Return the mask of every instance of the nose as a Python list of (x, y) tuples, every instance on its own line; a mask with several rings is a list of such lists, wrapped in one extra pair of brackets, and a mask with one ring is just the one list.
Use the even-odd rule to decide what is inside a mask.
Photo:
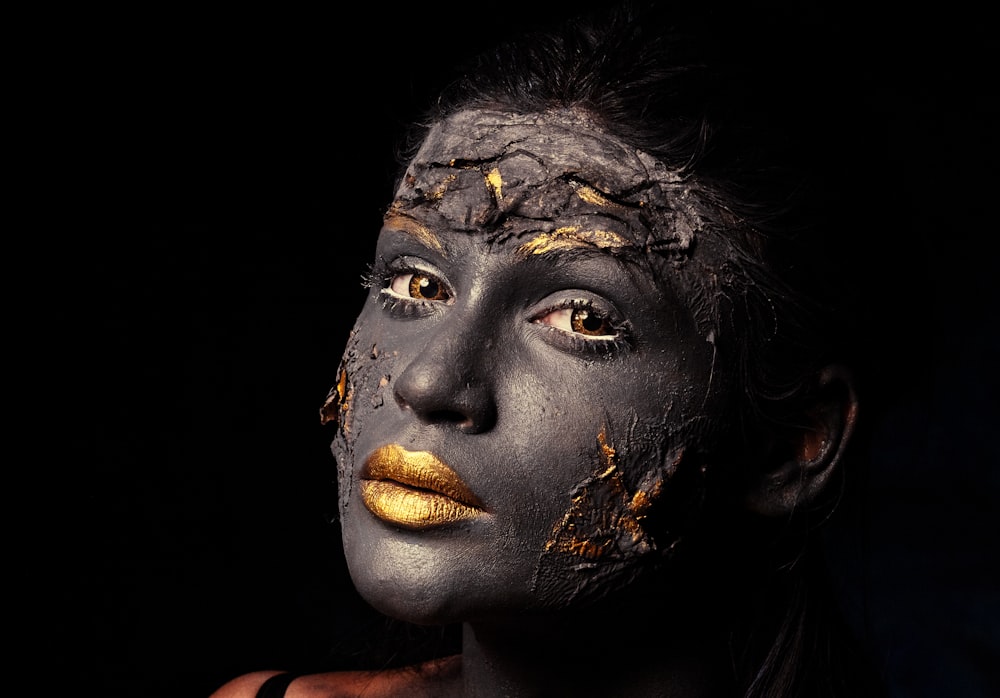
[(497, 411), (490, 372), (492, 364), (485, 355), (489, 342), (471, 332), (459, 337), (436, 336), (412, 359), (395, 380), (393, 394), (397, 404), (405, 410), (410, 410), (421, 423), (452, 427), (466, 434), (482, 433), (492, 428), (496, 422)]

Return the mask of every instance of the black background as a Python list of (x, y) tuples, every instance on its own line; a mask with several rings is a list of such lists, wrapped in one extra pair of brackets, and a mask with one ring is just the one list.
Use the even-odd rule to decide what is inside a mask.
[[(15, 344), (29, 349), (21, 374), (32, 388), (29, 414), (41, 429), (17, 464), (12, 508), (29, 503), (14, 536), (19, 578), (29, 589), (20, 651), (43, 667), (44, 695), (63, 694), (56, 684), (103, 696), (205, 696), (229, 677), (260, 668), (323, 669), (338, 642), (377, 620), (353, 592), (340, 556), (330, 430), (317, 417), (363, 294), (361, 283), (395, 173), (394, 142), (418, 102), (455, 60), (506, 33), (581, 3), (503, 3), (486, 14), (460, 2), (424, 6), (213, 12), (171, 9), (33, 18), (22, 27), (29, 39), (15, 71), (24, 78), (23, 128), (13, 134), (28, 153), (12, 193), (28, 206), (22, 237), (31, 243), (30, 257), (11, 255), (11, 277), (26, 273), (14, 306), (31, 310)], [(871, 557), (847, 563), (852, 605), (864, 602), (875, 653), (899, 696), (985, 695), (997, 649), (998, 596), (992, 533), (997, 492), (995, 275), (995, 91), (985, 19), (953, 6), (922, 15), (852, 14), (848, 6), (806, 6), (858, 31), (845, 37), (847, 49), (871, 52), (885, 78), (881, 102), (898, 123), (899, 174), (913, 184), (913, 209), (899, 214), (933, 263), (934, 275), (914, 294), (931, 299), (920, 319), (927, 364), (915, 378), (911, 396), (881, 424), (871, 491)]]

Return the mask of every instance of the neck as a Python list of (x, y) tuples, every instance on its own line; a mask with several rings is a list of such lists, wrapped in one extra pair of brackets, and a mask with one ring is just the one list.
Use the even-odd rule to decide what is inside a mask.
[(666, 616), (655, 610), (635, 609), (585, 609), (572, 616), (561, 615), (511, 621), (468, 623), (463, 627), (462, 677), (463, 695), (486, 698), (492, 696), (515, 697), (569, 695), (660, 696), (664, 698), (707, 698), (731, 693), (729, 656), (726, 631), (710, 621), (702, 628), (692, 619)]

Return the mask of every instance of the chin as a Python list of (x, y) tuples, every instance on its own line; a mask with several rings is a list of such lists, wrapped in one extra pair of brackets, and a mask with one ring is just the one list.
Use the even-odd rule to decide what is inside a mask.
[(463, 537), (453, 535), (439, 536), (395, 530), (361, 516), (348, 518), (344, 523), (344, 550), (350, 575), (356, 589), (363, 599), (381, 613), (402, 621), (425, 625), (449, 624), (466, 620), (477, 613), (477, 606), (498, 604), (495, 576), (482, 568), (483, 555), (459, 543)]

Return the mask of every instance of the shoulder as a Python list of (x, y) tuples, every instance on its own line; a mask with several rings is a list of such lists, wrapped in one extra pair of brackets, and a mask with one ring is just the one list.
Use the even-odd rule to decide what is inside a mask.
[(403, 696), (407, 698), (442, 698), (459, 694), (461, 671), (460, 656), (456, 656), (433, 660), (421, 664), (380, 671), (345, 671), (303, 676), (295, 682), (288, 692), (288, 698), (345, 698), (363, 695), (367, 698), (393, 698)]
[[(436, 698), (458, 694), (461, 665), (458, 655), (407, 667), (380, 671), (342, 671), (302, 675), (295, 678), (286, 691), (285, 698), (345, 698), (363, 695), (367, 698), (390, 698), (398, 696), (409, 698), (431, 697)], [(255, 698), (260, 687), (269, 677), (282, 672), (274, 671), (260, 671), (243, 675), (229, 681), (212, 694), (208, 698)]]
[(278, 671), (258, 671), (242, 675), (231, 680), (224, 684), (211, 694), (208, 698), (255, 698), (260, 686), (270, 677), (284, 672)]

